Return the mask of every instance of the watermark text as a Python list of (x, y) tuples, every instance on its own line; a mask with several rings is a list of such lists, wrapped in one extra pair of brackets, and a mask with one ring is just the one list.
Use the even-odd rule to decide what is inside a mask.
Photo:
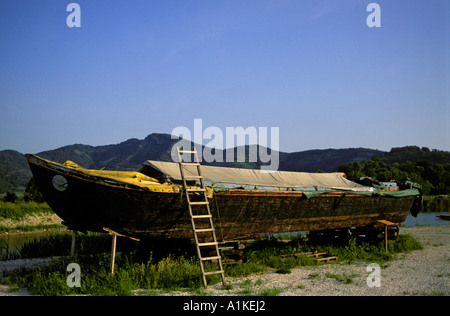
[(370, 263), (372, 264), (367, 265), (366, 270), (367, 272), (371, 272), (367, 278), (366, 281), (367, 286), (370, 287), (380, 287), (381, 285), (381, 270), (379, 265), (375, 263)]
[(75, 263), (69, 263), (66, 269), (67, 272), (71, 272), (67, 278), (66, 282), (67, 286), (71, 287), (81, 287), (81, 269), (79, 264)]
[[(224, 132), (218, 127), (214, 126), (210, 126), (204, 129), (202, 119), (194, 119), (194, 128), (192, 134), (189, 128), (182, 126), (177, 127), (172, 130), (172, 139), (180, 139), (172, 148), (171, 153), (172, 161), (178, 162), (178, 157), (177, 148), (189, 150), (194, 146), (198, 154), (198, 158), (199, 162), (205, 161), (209, 163), (214, 162), (225, 162), (246, 162), (246, 144), (251, 145), (247, 147), (249, 152), (247, 162), (258, 162), (265, 164), (260, 167), (262, 171), (274, 171), (278, 170), (279, 164), (279, 127), (260, 127), (257, 128), (252, 126), (246, 128), (242, 127), (226, 127)], [(186, 162), (191, 162), (191, 154), (182, 154), (181, 159)], [(203, 146), (205, 140), (208, 142)], [(269, 142), (269, 133), (270, 135), (270, 145)], [(235, 146), (237, 148), (235, 155)]]

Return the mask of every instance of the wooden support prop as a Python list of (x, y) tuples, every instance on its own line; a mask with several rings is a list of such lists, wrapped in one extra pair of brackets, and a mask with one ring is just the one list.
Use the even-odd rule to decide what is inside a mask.
[(391, 222), (386, 220), (378, 220), (376, 221), (384, 225), (384, 226), (385, 250), (387, 254), (388, 252), (388, 227), (393, 226), (397, 226), (398, 228), (398, 224), (396, 223)]
[(72, 234), (71, 249), (71, 257), (73, 257), (75, 252), (76, 235), (76, 230), (72, 230)]
[(116, 232), (108, 228), (104, 227), (103, 226), (103, 230), (107, 232), (111, 235), (114, 235), (127, 238), (137, 241), (140, 241), (140, 239), (133, 237), (127, 236)]
[(117, 235), (113, 233), (112, 238), (111, 254), (110, 271), (112, 276), (114, 273), (115, 256), (116, 252), (116, 245)]
[(114, 274), (114, 269), (116, 250), (117, 236), (125, 237), (136, 241), (140, 241), (140, 239), (124, 235), (118, 233), (108, 228), (104, 227), (103, 226), (103, 230), (108, 232), (112, 237), (111, 254), (110, 267), (110, 271), (111, 275)]

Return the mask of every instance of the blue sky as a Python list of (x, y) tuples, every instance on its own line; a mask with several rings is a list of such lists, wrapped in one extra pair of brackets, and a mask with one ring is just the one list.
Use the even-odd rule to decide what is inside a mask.
[(1, 0), (0, 8), (0, 148), (34, 153), (76, 143), (99, 145), (119, 143), (130, 138), (143, 138), (152, 132), (169, 133), (176, 127), (185, 126), (193, 130), (194, 118), (202, 118), (204, 127), (216, 126), (224, 130), (228, 126), (280, 127), (280, 150), (289, 152), (312, 149), (360, 147), (388, 150), (392, 147), (415, 145), (450, 151), (450, 0), (377, 1), (381, 9), (381, 28), (369, 28), (366, 23), (368, 4), (376, 1), (354, 0), (337, 1), (333, 0), (220, 0), (74, 1), (81, 7), (81, 28), (69, 28), (66, 23), (68, 1)]

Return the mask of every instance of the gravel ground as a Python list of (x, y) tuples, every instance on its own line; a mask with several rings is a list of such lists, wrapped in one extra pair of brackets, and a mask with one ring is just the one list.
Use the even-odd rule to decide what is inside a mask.
[[(202, 290), (201, 294), (212, 295), (263, 295), (271, 292), (283, 296), (373, 296), (424, 295), (450, 295), (450, 225), (429, 226), (401, 228), (401, 234), (409, 234), (418, 239), (423, 245), (425, 249), (415, 251), (405, 254), (400, 254), (397, 260), (391, 261), (380, 267), (380, 286), (368, 287), (367, 278), (376, 271), (372, 269), (367, 270), (368, 262), (361, 262), (354, 264), (342, 263), (292, 269), (290, 274), (280, 274), (273, 272), (242, 278), (227, 278), (227, 281), (232, 283), (232, 290), (224, 290), (221, 285), (213, 285), (206, 290)], [(171, 295), (192, 295), (193, 292), (179, 292), (165, 293)], [(344, 280), (351, 280), (349, 285)], [(338, 277), (328, 277), (334, 275)]]
[[(201, 289), (199, 294), (205, 295), (257, 295), (270, 293), (282, 296), (305, 296), (336, 295), (343, 296), (350, 295), (354, 296), (431, 295), (450, 295), (450, 224), (441, 226), (422, 226), (401, 228), (401, 234), (409, 234), (418, 239), (425, 248), (405, 254), (400, 254), (398, 259), (387, 263), (380, 267), (379, 274), (379, 286), (368, 286), (367, 280), (374, 280), (368, 275), (372, 276), (378, 271), (371, 269), (367, 270), (369, 262), (360, 262), (353, 264), (342, 263), (292, 269), (290, 274), (280, 274), (273, 272), (242, 278), (226, 278), (232, 285), (232, 290), (224, 290), (220, 284), (214, 285), (205, 290)], [(10, 270), (24, 265), (29, 266), (45, 264), (51, 259), (29, 259), (0, 262), (0, 278), (4, 270)], [(23, 290), (10, 293), (7, 286), (0, 285), (0, 296), (7, 295), (29, 295), (27, 291)], [(189, 291), (155, 292), (151, 294), (168, 295), (196, 295), (197, 293)], [(136, 291), (136, 295), (145, 295), (148, 291)]]

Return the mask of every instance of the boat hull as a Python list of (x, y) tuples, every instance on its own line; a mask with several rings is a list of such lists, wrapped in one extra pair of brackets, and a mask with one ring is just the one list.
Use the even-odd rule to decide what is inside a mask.
[[(240, 240), (254, 238), (265, 234), (359, 227), (375, 224), (377, 220), (386, 220), (398, 223), (405, 221), (417, 196), (396, 197), (363, 195), (345, 192), (332, 192), (308, 198), (301, 191), (281, 191), (239, 190), (235, 189), (215, 193), (209, 200), (218, 240)], [(40, 161), (34, 157), (28, 161), (36, 183), (44, 198), (55, 213), (63, 219), (65, 225), (74, 230), (102, 231), (107, 228), (124, 235), (140, 238), (149, 237), (192, 238), (192, 230), (185, 197), (181, 193), (165, 192), (153, 192), (137, 187), (119, 183), (110, 183), (80, 174)]]

